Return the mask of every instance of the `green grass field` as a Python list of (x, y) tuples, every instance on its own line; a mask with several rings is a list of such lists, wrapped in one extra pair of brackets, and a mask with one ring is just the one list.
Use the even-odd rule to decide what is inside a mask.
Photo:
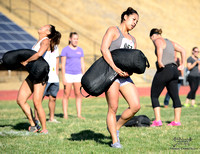
[[(173, 109), (170, 101), (170, 107), (166, 109), (161, 108), (161, 111), (163, 126), (158, 128), (152, 128), (122, 127), (120, 130), (120, 139), (124, 149), (114, 149), (109, 147), (111, 140), (110, 136), (106, 128), (106, 124), (107, 104), (105, 98), (91, 98), (83, 99), (82, 108), (82, 114), (87, 120), (81, 120), (76, 117), (76, 108), (74, 99), (70, 99), (69, 106), (69, 120), (62, 119), (63, 114), (61, 100), (57, 100), (55, 118), (62, 123), (51, 123), (47, 122), (47, 127), (50, 133), (46, 135), (41, 135), (38, 133), (29, 133), (27, 129), (29, 125), (28, 121), (22, 111), (18, 106), (15, 101), (0, 101), (0, 153), (200, 153), (200, 95), (196, 98), (198, 106), (197, 108), (182, 108), (182, 116), (181, 118), (182, 126), (178, 127), (171, 127), (167, 126), (168, 122), (173, 120)], [(152, 120), (154, 120), (154, 116), (149, 97), (140, 97), (141, 105), (141, 109), (136, 115), (147, 115)], [(124, 99), (120, 99), (119, 108), (117, 114), (121, 114), (124, 109), (128, 107)], [(44, 100), (43, 105), (48, 119), (49, 118), (48, 111), (47, 100)], [(185, 102), (185, 96), (181, 96), (181, 101)], [(160, 102), (163, 102), (163, 97), (160, 97)], [(30, 100), (29, 103), (32, 107), (32, 103)]]

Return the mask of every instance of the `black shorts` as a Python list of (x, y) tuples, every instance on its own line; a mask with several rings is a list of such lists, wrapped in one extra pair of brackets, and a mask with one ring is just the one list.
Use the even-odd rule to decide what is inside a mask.
[(30, 74), (29, 74), (26, 79), (27, 81), (27, 79), (33, 83), (35, 84), (42, 83), (43, 84), (47, 83), (48, 80), (48, 76), (47, 76), (41, 79), (37, 80), (33, 79), (35, 78)]

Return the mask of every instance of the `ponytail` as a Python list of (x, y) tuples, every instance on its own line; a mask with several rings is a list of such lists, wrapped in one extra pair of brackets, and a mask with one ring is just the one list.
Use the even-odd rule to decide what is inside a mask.
[(49, 39), (51, 39), (50, 44), (50, 48), (51, 52), (53, 52), (55, 48), (56, 45), (60, 44), (61, 34), (59, 31), (56, 31), (55, 26), (51, 25), (50, 26), (50, 32), (51, 32), (48, 36)]
[(124, 11), (121, 15), (121, 24), (124, 20), (124, 16), (127, 15), (128, 16), (132, 14), (137, 14), (139, 16), (138, 12), (131, 7), (128, 7), (126, 11)]
[(162, 33), (162, 29), (153, 28), (150, 32), (150, 38), (153, 34), (157, 34), (161, 35)]

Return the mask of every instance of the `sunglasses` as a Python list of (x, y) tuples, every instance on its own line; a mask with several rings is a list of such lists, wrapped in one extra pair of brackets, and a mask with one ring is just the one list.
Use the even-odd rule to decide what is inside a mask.
[(194, 52), (199, 53), (199, 51), (198, 50), (194, 50)]

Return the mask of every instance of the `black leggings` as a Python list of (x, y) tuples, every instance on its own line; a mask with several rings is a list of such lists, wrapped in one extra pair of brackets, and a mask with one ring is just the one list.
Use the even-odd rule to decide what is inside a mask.
[(190, 91), (187, 96), (188, 99), (195, 99), (196, 93), (197, 90), (199, 85), (200, 77), (198, 77), (188, 76), (188, 80), (190, 88)]
[(181, 107), (181, 104), (180, 99), (178, 93), (178, 78), (179, 74), (178, 73), (177, 66), (174, 64), (169, 64), (164, 67), (166, 68), (158, 69), (154, 77), (151, 88), (151, 98), (152, 106), (153, 108), (158, 107), (160, 107), (159, 98), (160, 95), (164, 88), (166, 87), (170, 96), (172, 99), (173, 103), (173, 107), (176, 108)]

